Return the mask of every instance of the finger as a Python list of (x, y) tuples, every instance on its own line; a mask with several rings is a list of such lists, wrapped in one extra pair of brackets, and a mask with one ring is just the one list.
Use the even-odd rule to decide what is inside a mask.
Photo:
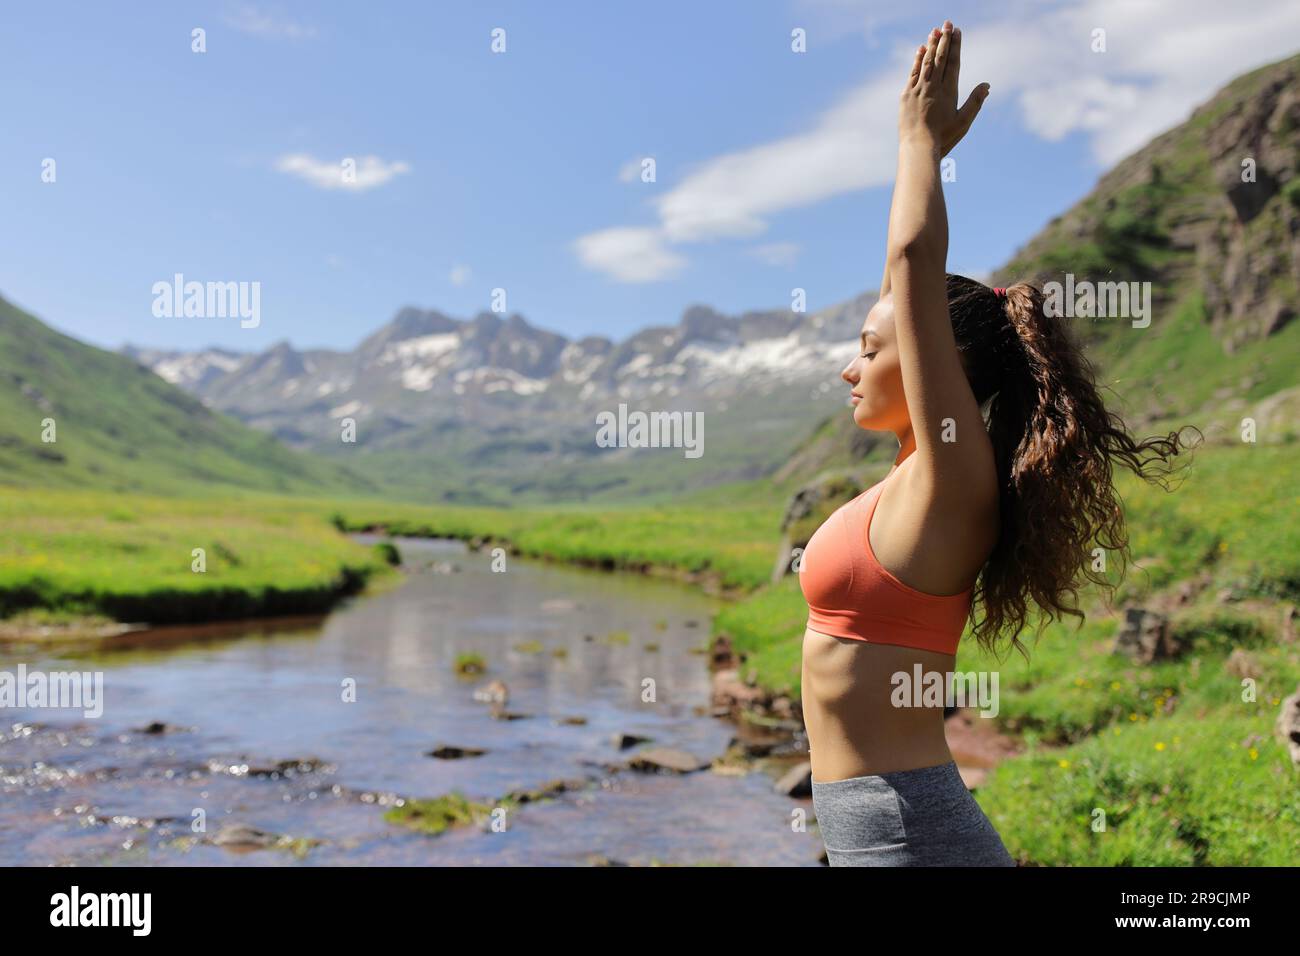
[(943, 83), (948, 60), (948, 54), (951, 38), (952, 25), (950, 21), (945, 21), (937, 45), (934, 66), (934, 73), (937, 80)]
[(948, 63), (945, 76), (951, 78), (952, 85), (955, 87), (960, 68), (961, 34), (960, 28), (953, 28), (948, 54)]
[(983, 83), (973, 90), (962, 107), (957, 111), (958, 127), (963, 136), (975, 119), (990, 91), (989, 84)]
[(927, 43), (927, 49), (923, 61), (921, 80), (927, 80), (931, 77), (940, 31), (936, 29), (932, 31)]
[(923, 59), (927, 47), (923, 44), (918, 46), (914, 61), (907, 85), (909, 88), (914, 87), (918, 80), (921, 72)]

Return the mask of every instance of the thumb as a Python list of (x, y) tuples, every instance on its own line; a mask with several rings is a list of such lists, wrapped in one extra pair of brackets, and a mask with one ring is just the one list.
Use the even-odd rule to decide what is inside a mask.
[(967, 130), (975, 119), (990, 91), (989, 83), (982, 83), (975, 88), (968, 97), (965, 103), (957, 112), (961, 130)]

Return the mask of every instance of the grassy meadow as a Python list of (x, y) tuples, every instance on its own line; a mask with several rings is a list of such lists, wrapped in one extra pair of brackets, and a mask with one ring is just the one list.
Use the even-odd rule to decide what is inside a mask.
[[(0, 617), (18, 615), (53, 621), (90, 617), (163, 624), (282, 614), (323, 612), (388, 567), (381, 554), (338, 534), (312, 505), (290, 499), (256, 496), (240, 498), (178, 498), (80, 491), (7, 489), (0, 499)], [(203, 549), (204, 571), (195, 570), (194, 549)]]
[[(6, 489), (0, 501), (0, 618), (22, 614), (42, 618), (106, 617), (114, 620), (158, 624), (325, 610), (389, 567), (382, 551), (360, 545), (341, 532), (377, 528), (390, 534), (492, 539), (528, 556), (628, 570), (699, 576), (728, 590), (753, 590), (770, 575), (781, 499), (758, 484), (729, 491), (730, 509), (713, 506), (711, 491), (691, 508), (655, 507), (599, 510), (447, 508), (369, 500), (289, 497), (257, 492), (208, 491), (202, 496), (182, 497), (67, 490)], [(204, 549), (205, 571), (193, 571), (195, 548)]]

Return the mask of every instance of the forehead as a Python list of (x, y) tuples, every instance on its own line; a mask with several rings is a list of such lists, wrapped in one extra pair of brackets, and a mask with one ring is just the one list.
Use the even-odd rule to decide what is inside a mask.
[(863, 338), (868, 336), (884, 340), (890, 333), (892, 323), (890, 314), (874, 309), (864, 320), (860, 333)]
[(885, 338), (890, 334), (892, 323), (892, 303), (888, 297), (881, 297), (870, 309), (862, 324), (861, 335), (865, 336), (870, 334), (877, 338)]

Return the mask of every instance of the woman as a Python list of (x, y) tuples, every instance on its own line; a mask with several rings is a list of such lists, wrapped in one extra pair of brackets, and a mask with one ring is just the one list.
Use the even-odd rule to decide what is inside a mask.
[(897, 694), (900, 679), (913, 680), (917, 668), (943, 679), (954, 671), (957, 644), (969, 619), (977, 641), (991, 651), (1004, 631), (1024, 654), (1016, 637), (1027, 620), (1030, 598), (1043, 612), (1039, 627), (1060, 614), (1082, 615), (1065, 597), (1076, 596), (1080, 577), (1106, 587), (1105, 577), (1091, 570), (1095, 547), (1124, 557), (1124, 520), (1110, 481), (1112, 456), (1149, 481), (1143, 465), (1178, 453), (1178, 433), (1136, 444), (1099, 397), (1090, 366), (1059, 321), (1046, 315), (1040, 290), (1023, 283), (999, 290), (946, 272), (947, 224), (938, 161), (963, 137), (990, 90), (982, 83), (960, 109), (956, 108), (961, 34), (947, 21), (918, 50), (900, 101), (898, 174), (891, 210), (882, 293), (863, 324), (861, 354), (843, 371), (859, 427), (896, 433), (900, 450), (887, 477), (828, 518), (808, 543), (799, 579), (810, 609), (803, 645), (803, 707), (810, 744), (814, 809), (831, 865), (1015, 865), (1004, 843), (962, 781), (945, 739), (942, 704)]

